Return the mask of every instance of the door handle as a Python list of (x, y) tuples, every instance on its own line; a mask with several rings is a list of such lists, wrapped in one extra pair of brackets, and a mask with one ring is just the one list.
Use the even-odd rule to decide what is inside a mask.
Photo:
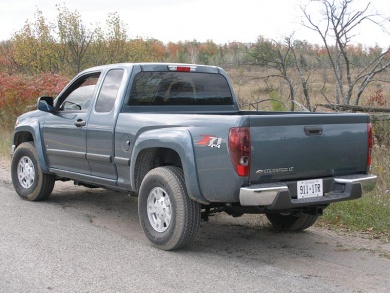
[(73, 124), (77, 127), (82, 127), (86, 125), (86, 121), (82, 120), (83, 119), (79, 119)]

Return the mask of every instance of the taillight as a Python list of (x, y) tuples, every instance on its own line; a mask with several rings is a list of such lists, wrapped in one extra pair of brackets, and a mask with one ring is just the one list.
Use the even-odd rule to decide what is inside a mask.
[(370, 167), (372, 162), (372, 151), (374, 143), (373, 139), (373, 135), (372, 124), (370, 123), (367, 124), (368, 141), (368, 145), (367, 160), (367, 169), (369, 170)]
[(250, 140), (250, 129), (247, 127), (238, 127), (229, 129), (229, 139), (228, 143), (230, 156), (236, 173), (240, 176), (245, 176), (245, 177), (249, 176), (250, 168), (251, 141)]

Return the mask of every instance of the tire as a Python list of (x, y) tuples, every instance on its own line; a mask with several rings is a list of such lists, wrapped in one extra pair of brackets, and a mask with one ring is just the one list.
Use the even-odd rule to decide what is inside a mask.
[(315, 223), (319, 216), (307, 214), (288, 214), (272, 213), (266, 214), (268, 219), (271, 223), (274, 229), (278, 231), (292, 231), (297, 232), (302, 231), (310, 227)]
[(55, 176), (50, 174), (43, 173), (39, 167), (37, 156), (37, 153), (34, 146), (31, 142), (24, 142), (18, 146), (13, 156), (11, 164), (11, 176), (14, 188), (19, 196), (25, 200), (34, 201), (39, 201), (47, 199), (52, 192), (55, 182)]
[(201, 214), (200, 209), (200, 204), (189, 198), (186, 190), (183, 172), (179, 167), (159, 167), (152, 170), (146, 175), (140, 187), (138, 204), (139, 218), (144, 233), (154, 246), (163, 250), (176, 250), (185, 246), (195, 238), (200, 225)]

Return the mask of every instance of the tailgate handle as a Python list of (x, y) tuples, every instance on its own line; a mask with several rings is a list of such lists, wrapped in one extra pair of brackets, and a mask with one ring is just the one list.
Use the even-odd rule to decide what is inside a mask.
[(309, 136), (317, 136), (322, 135), (323, 131), (323, 127), (321, 126), (305, 126), (304, 129), (306, 135)]

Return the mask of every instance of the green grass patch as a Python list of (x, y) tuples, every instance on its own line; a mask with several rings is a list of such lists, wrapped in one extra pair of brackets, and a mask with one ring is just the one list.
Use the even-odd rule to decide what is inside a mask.
[(379, 233), (390, 234), (390, 209), (389, 205), (390, 201), (390, 194), (379, 195), (372, 192), (364, 195), (361, 199), (333, 204), (328, 208), (325, 211), (321, 221), (331, 226), (344, 228), (356, 231), (366, 231), (374, 234)]

